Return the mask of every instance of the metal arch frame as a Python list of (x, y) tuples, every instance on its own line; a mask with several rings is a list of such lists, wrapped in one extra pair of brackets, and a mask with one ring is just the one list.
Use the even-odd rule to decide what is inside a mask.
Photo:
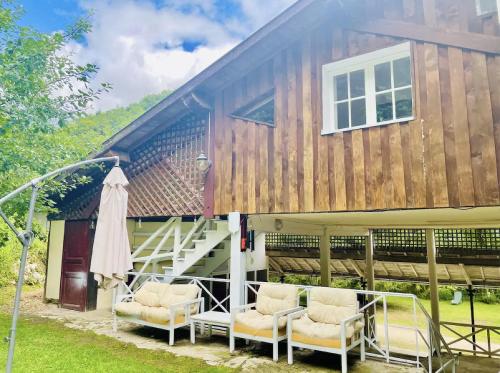
[[(0, 216), (14, 233), (23, 246), (20, 262), (12, 319), (9, 335), (3, 339), (9, 344), (6, 372), (10, 373), (12, 369), (14, 354), (16, 335), (17, 322), (19, 316), (20, 302), (28, 252), (33, 240), (33, 236), (32, 225), (36, 201), (39, 190), (44, 186), (39, 186), (42, 182), (55, 176), (69, 171), (73, 171), (85, 165), (111, 161), (115, 161), (115, 166), (119, 166), (119, 156), (111, 156), (92, 159), (79, 162), (60, 168), (32, 180), (4, 196), (0, 200)], [(1, 209), (2, 205), (30, 188), (31, 188), (31, 195), (26, 223), (24, 231), (19, 231)]]

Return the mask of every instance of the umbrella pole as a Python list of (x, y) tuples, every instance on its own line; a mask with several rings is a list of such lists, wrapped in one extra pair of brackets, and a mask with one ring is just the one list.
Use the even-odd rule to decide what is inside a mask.
[(6, 372), (9, 373), (12, 371), (15, 343), (17, 323), (19, 315), (20, 304), (22, 288), (24, 281), (25, 267), (29, 248), (31, 245), (33, 237), (32, 226), (35, 205), (38, 192), (38, 188), (35, 184), (32, 188), (32, 192), (27, 220), (25, 233), (18, 239), (22, 240), (23, 246), (17, 283), (11, 327), (8, 339), (9, 345), (7, 364), (6, 368)]

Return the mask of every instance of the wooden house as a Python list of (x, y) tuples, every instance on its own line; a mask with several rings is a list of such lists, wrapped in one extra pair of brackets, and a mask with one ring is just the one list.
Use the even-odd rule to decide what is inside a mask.
[[(188, 273), (225, 276), (228, 272), (228, 213), (240, 212), (248, 231), (255, 231), (253, 257), (246, 268), (249, 279), (266, 278), (268, 270), (279, 273), (319, 273), (326, 285), (332, 276), (362, 277), (371, 288), (375, 278), (484, 286), (500, 284), (500, 30), (497, 1), (483, 0), (300, 0), (191, 80), (104, 143), (99, 155), (119, 155), (130, 182), (129, 231), (132, 246), (144, 254), (134, 256), (137, 271), (164, 271), (176, 275)], [(88, 269), (93, 224), (103, 175), (93, 170), (94, 182), (76, 189), (59, 203), (61, 213), (52, 217), (46, 297), (58, 300), (64, 306), (83, 310), (94, 307), (96, 295)], [(199, 255), (192, 259), (182, 251), (188, 247)], [(106, 294), (101, 294), (96, 305), (106, 305)], [(211, 240), (201, 234), (210, 230)], [(176, 252), (173, 259), (163, 251)]]

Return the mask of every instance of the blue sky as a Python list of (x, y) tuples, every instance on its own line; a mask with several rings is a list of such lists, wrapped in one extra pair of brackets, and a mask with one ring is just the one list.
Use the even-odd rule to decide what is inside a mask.
[(51, 32), (64, 29), (79, 17), (91, 12), (93, 29), (83, 42), (68, 45), (67, 51), (77, 63), (96, 63), (100, 68), (95, 81), (111, 83), (114, 88), (97, 102), (93, 110), (104, 110), (134, 102), (148, 94), (176, 88), (194, 75), (198, 73), (249, 35), (292, 4), (296, 0), (18, 0), (25, 9), (25, 15), (21, 24), (32, 26), (43, 32)]

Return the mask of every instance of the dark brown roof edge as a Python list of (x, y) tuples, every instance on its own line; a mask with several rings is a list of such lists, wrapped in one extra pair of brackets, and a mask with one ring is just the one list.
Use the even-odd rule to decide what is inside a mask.
[(206, 80), (215, 75), (230, 63), (238, 59), (240, 56), (266, 37), (275, 30), (285, 24), (292, 18), (301, 12), (315, 2), (328, 2), (332, 0), (299, 0), (261, 28), (202, 71), (172, 93), (149, 110), (104, 142), (102, 149), (91, 157), (99, 156), (110, 150), (123, 139), (130, 135), (148, 121), (149, 121), (168, 108), (176, 104), (184, 105), (182, 99), (192, 92)]

